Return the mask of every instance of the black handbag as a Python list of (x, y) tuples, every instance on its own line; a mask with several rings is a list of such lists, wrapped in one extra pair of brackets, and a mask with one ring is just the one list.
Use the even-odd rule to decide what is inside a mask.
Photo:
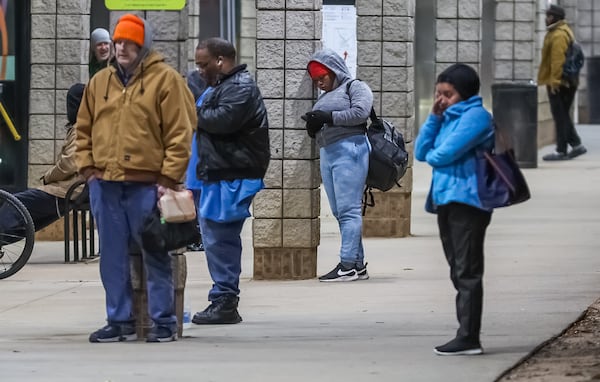
[(483, 207), (489, 209), (511, 206), (526, 201), (531, 197), (528, 185), (515, 159), (514, 150), (510, 148), (500, 152), (495, 151), (489, 152), (486, 151), (477, 153), (477, 162), (476, 166), (479, 198)]
[(145, 250), (154, 252), (161, 251), (169, 251), (181, 248), (191, 244), (197, 243), (202, 239), (196, 218), (187, 222), (175, 223), (163, 222), (157, 209), (145, 218), (141, 234), (142, 245)]

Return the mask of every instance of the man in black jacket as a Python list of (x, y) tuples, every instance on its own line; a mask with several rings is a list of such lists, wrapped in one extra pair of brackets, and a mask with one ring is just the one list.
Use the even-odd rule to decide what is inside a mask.
[(213, 284), (208, 296), (210, 304), (205, 310), (195, 314), (192, 321), (196, 324), (234, 324), (243, 321), (237, 310), (239, 299), (239, 278), (241, 271), (241, 231), (246, 218), (250, 216), (249, 206), (256, 193), (264, 187), (263, 179), (270, 159), (270, 150), (267, 113), (260, 91), (245, 65), (236, 65), (236, 51), (231, 43), (218, 37), (201, 41), (196, 50), (196, 63), (203, 78), (213, 89), (197, 110), (198, 124), (196, 144), (198, 149), (197, 179), (201, 181), (201, 188), (199, 206), (200, 224), (207, 261)]

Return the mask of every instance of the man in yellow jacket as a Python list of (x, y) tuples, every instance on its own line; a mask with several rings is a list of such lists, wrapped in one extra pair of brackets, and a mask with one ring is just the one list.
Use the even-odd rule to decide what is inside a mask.
[(106, 295), (107, 325), (90, 335), (89, 342), (116, 342), (136, 339), (133, 310), (129, 263), (129, 244), (134, 243), (141, 248), (147, 280), (149, 314), (154, 324), (146, 340), (150, 342), (166, 342), (175, 340), (177, 335), (171, 260), (167, 252), (143, 247), (140, 233), (146, 219), (157, 212), (157, 200), (166, 188), (175, 188), (184, 176), (190, 154), (192, 132), (197, 122), (193, 97), (181, 75), (165, 63), (161, 55), (151, 49), (152, 33), (149, 23), (137, 16), (126, 13), (117, 23), (112, 38), (116, 54), (110, 65), (94, 75), (87, 86), (77, 118), (76, 161), (79, 172), (87, 179), (92, 211), (98, 224), (100, 246), (102, 250), (100, 273)]
[[(557, 5), (551, 5), (546, 12), (546, 20), (547, 32), (543, 44), (541, 61), (538, 73), (538, 85), (546, 85), (552, 114), (555, 123), (556, 139), (556, 151), (543, 156), (543, 160), (551, 161), (571, 159), (588, 152), (582, 144), (581, 140), (577, 133), (570, 115), (570, 111), (578, 85), (578, 79), (570, 80), (563, 78), (563, 66), (565, 62), (567, 50), (570, 44), (574, 39), (574, 34), (564, 19), (565, 11)], [(568, 152), (568, 144), (573, 148)]]

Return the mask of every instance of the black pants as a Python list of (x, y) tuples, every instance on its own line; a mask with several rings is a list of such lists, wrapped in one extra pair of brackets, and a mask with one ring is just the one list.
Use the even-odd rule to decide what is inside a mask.
[[(56, 197), (38, 189), (28, 189), (13, 195), (22, 202), (29, 212), (34, 223), (35, 229), (37, 231), (47, 226), (60, 218), (64, 212), (65, 204), (65, 199)], [(22, 229), (22, 220), (19, 216), (15, 216), (16, 210), (3, 205), (0, 209), (0, 232), (8, 233), (12, 231)]]
[(581, 144), (581, 140), (576, 131), (570, 115), (570, 111), (577, 88), (574, 86), (570, 87), (560, 86), (558, 91), (554, 94), (551, 93), (550, 88), (547, 89), (552, 115), (555, 123), (556, 139), (556, 151), (562, 153), (567, 153), (568, 145), (574, 147)]
[(491, 213), (464, 204), (453, 203), (438, 207), (438, 223), (440, 236), (447, 261), (450, 267), (450, 277), (457, 292), (456, 299), (456, 312), (459, 325), (456, 337), (475, 341), (479, 341), (483, 301), (483, 289), (482, 280), (484, 269), (484, 241), (486, 229), (491, 219)]

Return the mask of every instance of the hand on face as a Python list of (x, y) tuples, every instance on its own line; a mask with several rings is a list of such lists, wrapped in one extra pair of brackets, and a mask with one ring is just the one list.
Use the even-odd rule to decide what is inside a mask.
[(453, 85), (449, 83), (444, 82), (436, 84), (434, 103), (432, 109), (432, 113), (436, 115), (441, 115), (449, 107), (462, 100), (460, 95)]

